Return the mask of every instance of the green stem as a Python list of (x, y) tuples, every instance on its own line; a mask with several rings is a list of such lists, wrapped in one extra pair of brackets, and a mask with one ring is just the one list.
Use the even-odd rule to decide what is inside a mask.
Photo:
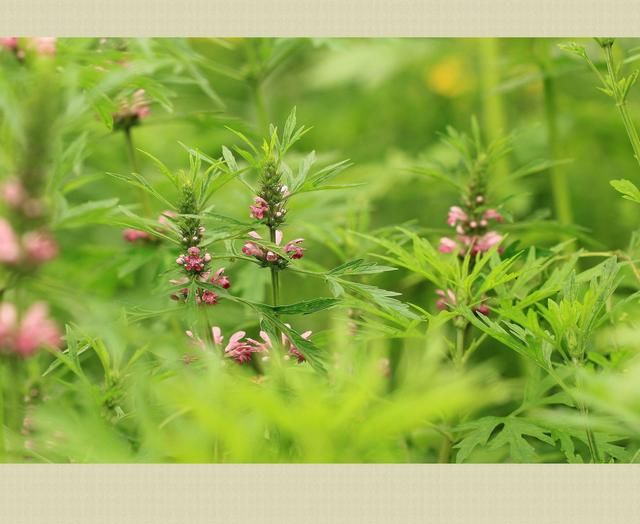
[[(546, 67), (542, 66), (543, 75), (544, 97), (544, 104), (547, 132), (549, 160), (554, 161), (558, 159), (558, 124), (555, 81)], [(570, 224), (573, 220), (569, 187), (567, 178), (556, 165), (549, 168), (552, 192), (556, 216), (561, 224)]]
[[(124, 129), (127, 148), (127, 152), (131, 168), (134, 173), (140, 174), (139, 167), (137, 161), (131, 129), (132, 128), (128, 127)], [(144, 212), (147, 216), (151, 215), (151, 208), (147, 192), (141, 188), (139, 190), (139, 199)]]
[[(489, 142), (493, 142), (501, 138), (505, 130), (505, 118), (502, 98), (498, 91), (500, 80), (498, 64), (500, 57), (499, 40), (495, 38), (483, 38), (478, 40), (481, 78), (483, 110), (483, 120)], [(507, 157), (499, 158), (495, 165), (495, 172), (497, 180), (504, 180), (509, 173), (510, 169)]]
[(456, 324), (456, 342), (454, 358), (454, 362), (457, 367), (462, 367), (464, 362), (464, 354), (465, 334), (467, 325), (466, 321), (465, 323), (460, 322), (460, 324)]
[(450, 458), (452, 446), (452, 441), (447, 435), (443, 435), (443, 439), (439, 450), (438, 459), (438, 463), (445, 464), (450, 462)]
[(616, 105), (623, 121), (626, 132), (631, 143), (635, 159), (640, 164), (640, 138), (632, 119), (629, 114), (624, 94), (620, 92), (613, 56), (612, 46), (606, 46), (605, 51), (607, 69), (610, 77)]
[[(279, 273), (276, 267), (272, 266), (270, 270), (271, 270), (272, 295), (272, 305), (276, 307), (279, 303)], [(269, 228), (270, 232), (270, 239), (272, 243), (276, 243), (275, 236), (276, 231), (275, 228)]]
[(6, 385), (6, 370), (4, 360), (0, 356), (0, 463), (6, 462), (6, 454), (5, 431), (5, 417), (4, 392)]

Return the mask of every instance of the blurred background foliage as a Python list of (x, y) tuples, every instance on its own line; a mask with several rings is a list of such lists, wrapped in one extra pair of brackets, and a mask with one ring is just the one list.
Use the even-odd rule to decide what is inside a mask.
[[(221, 368), (219, 364), (183, 366), (190, 312), (160, 314), (171, 305), (164, 288), (177, 251), (168, 244), (128, 245), (123, 240), (121, 207), (141, 214), (137, 193), (106, 174), (139, 170), (161, 194), (177, 197), (151, 160), (140, 153), (132, 167), (124, 134), (111, 129), (119, 99), (143, 88), (151, 103), (150, 116), (132, 130), (135, 147), (156, 156), (173, 172), (188, 168), (188, 147), (218, 159), (222, 147), (241, 143), (228, 126), (257, 141), (272, 123), (281, 125), (295, 106), (299, 122), (312, 127), (292, 152), (292, 166), (314, 149), (323, 165), (347, 158), (354, 164), (339, 177), (354, 188), (301, 195), (291, 205), (287, 236), (306, 238), (305, 268), (326, 270), (375, 249), (357, 233), (375, 234), (395, 225), (405, 224), (434, 239), (446, 230), (447, 209), (458, 201), (458, 190), (424, 173), (434, 164), (451, 165), (456, 159), (439, 138), (448, 126), (467, 131), (474, 116), (489, 141), (513, 133), (511, 151), (497, 163), (490, 179), (494, 194), (513, 218), (510, 235), (522, 245), (547, 248), (577, 235), (576, 246), (601, 251), (625, 249), (637, 227), (637, 207), (614, 192), (608, 180), (634, 177), (637, 167), (618, 115), (586, 66), (559, 47), (561, 39), (59, 39), (53, 59), (21, 62), (7, 52), (0, 55), (1, 173), (11, 175), (20, 159), (37, 157), (50, 174), (47, 194), (62, 255), (26, 286), (28, 295), (47, 297), (57, 318), (68, 322), (69, 361), (62, 364), (46, 355), (31, 365), (28, 384), (56, 402), (42, 402), (33, 434), (10, 433), (11, 460), (244, 462), (297, 461), (435, 461), (441, 458), (444, 420), (469, 420), (473, 413), (505, 415), (517, 406), (529, 368), (512, 353), (488, 341), (478, 350), (476, 367), (461, 374), (442, 361), (442, 333), (407, 321), (390, 335), (367, 330), (362, 337), (352, 337), (353, 320), (343, 308), (300, 319), (337, 361), (328, 384), (305, 365), (288, 374), (275, 374), (266, 385), (255, 382), (244, 369)], [(636, 372), (608, 387), (609, 376), (599, 377), (582, 393), (603, 408), (601, 426), (611, 433), (611, 405), (598, 392), (614, 395), (629, 434), (638, 430)], [(402, 269), (374, 276), (375, 285), (402, 293), (401, 299), (433, 312), (435, 303), (434, 286)], [(267, 272), (229, 262), (227, 269), (236, 295), (266, 302)], [(225, 185), (214, 197), (215, 212), (246, 221), (252, 194), (238, 181)], [(225, 301), (206, 320), (230, 333), (232, 329), (256, 330), (258, 323), (250, 311)], [(289, 303), (330, 294), (325, 282), (287, 273), (282, 302)], [(474, 461), (532, 460), (527, 451), (479, 445)], [(614, 51), (631, 66), (638, 57), (635, 40), (619, 40)], [(49, 128), (41, 149), (20, 153), (25, 135)], [(520, 167), (548, 161), (530, 177), (512, 177)], [(552, 447), (534, 460), (565, 460), (559, 448)], [(631, 113), (640, 116), (640, 97), (637, 88), (628, 99)], [(612, 330), (633, 347), (637, 331)], [(148, 218), (157, 217), (166, 207), (154, 201)], [(585, 40), (582, 44), (598, 56), (597, 43)], [(595, 264), (583, 259), (578, 263), (583, 270)]]

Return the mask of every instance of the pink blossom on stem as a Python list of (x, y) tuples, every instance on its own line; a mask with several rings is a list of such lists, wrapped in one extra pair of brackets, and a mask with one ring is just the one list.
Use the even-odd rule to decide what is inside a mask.
[(11, 303), (4, 302), (0, 307), (0, 346), (24, 358), (31, 356), (40, 348), (58, 348), (61, 343), (61, 333), (54, 321), (49, 318), (47, 305), (43, 302), (36, 302), (28, 309), (19, 322), (15, 306)]
[(123, 239), (128, 242), (134, 244), (139, 242), (148, 241), (152, 240), (153, 237), (147, 232), (130, 228), (125, 228), (122, 232)]
[(27, 197), (27, 195), (23, 185), (18, 179), (10, 179), (2, 186), (2, 199), (8, 206), (14, 209), (21, 207)]
[(54, 37), (41, 37), (33, 39), (33, 44), (35, 47), (37, 53), (44, 56), (51, 56), (55, 55), (56, 51), (56, 43), (57, 39)]
[(438, 249), (441, 253), (450, 253), (457, 249), (458, 245), (455, 240), (453, 240), (447, 237), (441, 237), (440, 242)]
[(43, 231), (32, 231), (25, 234), (22, 240), (24, 251), (28, 261), (32, 263), (41, 264), (52, 260), (58, 255), (58, 245), (54, 238), (50, 233)]
[(292, 259), (299, 259), (303, 257), (304, 248), (299, 245), (305, 240), (302, 238), (298, 238), (287, 243), (284, 248), (285, 253), (289, 254)]
[(0, 263), (10, 264), (14, 264), (18, 263), (21, 257), (20, 246), (16, 235), (10, 223), (5, 219), (0, 219)]
[(497, 210), (493, 209), (487, 209), (483, 214), (483, 219), (488, 220), (495, 220), (500, 223), (504, 221), (503, 217)]
[(252, 217), (258, 220), (264, 220), (265, 214), (269, 211), (269, 207), (267, 202), (262, 198), (256, 195), (255, 200), (255, 205), (250, 206), (251, 214)]
[(221, 287), (225, 289), (229, 289), (231, 284), (229, 279), (224, 273), (225, 268), (219, 268), (214, 274), (209, 281), (213, 284)]
[(459, 222), (466, 222), (468, 219), (468, 215), (458, 206), (453, 206), (449, 209), (447, 222), (449, 226), (453, 227)]
[(14, 51), (17, 49), (18, 43), (18, 38), (16, 37), (0, 37), (0, 47), (2, 47), (8, 50)]
[(139, 89), (133, 94), (131, 106), (131, 112), (135, 115), (140, 119), (146, 118), (150, 112), (150, 107), (146, 97), (144, 89)]
[(493, 246), (497, 244), (501, 241), (503, 237), (495, 231), (490, 231), (478, 239), (475, 245), (478, 251), (483, 252), (490, 250)]
[(445, 310), (452, 306), (456, 306), (457, 302), (455, 293), (451, 289), (447, 289), (446, 292), (441, 289), (437, 289), (436, 293), (440, 298), (436, 302), (436, 307), (440, 310)]

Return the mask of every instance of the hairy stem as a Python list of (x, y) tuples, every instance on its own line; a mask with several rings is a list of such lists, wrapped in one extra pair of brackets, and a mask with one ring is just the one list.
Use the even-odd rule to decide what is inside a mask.
[(6, 382), (6, 368), (3, 360), (0, 360), (0, 463), (4, 463), (6, 460), (5, 426), (5, 410), (4, 393)]

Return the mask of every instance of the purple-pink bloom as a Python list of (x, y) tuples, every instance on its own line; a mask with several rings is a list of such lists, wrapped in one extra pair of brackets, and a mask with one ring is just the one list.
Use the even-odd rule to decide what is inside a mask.
[(128, 242), (133, 244), (137, 243), (141, 241), (148, 241), (152, 239), (151, 235), (144, 231), (138, 230), (131, 228), (125, 228), (122, 232), (123, 239)]
[(14, 304), (6, 302), (0, 305), (0, 346), (4, 349), (14, 353), (24, 358), (31, 356), (39, 349), (44, 347), (55, 348), (59, 347), (61, 343), (61, 333), (55, 322), (48, 317), (48, 306), (43, 302), (36, 302), (27, 310), (22, 319), (18, 320), (17, 311)]
[(2, 199), (10, 208), (17, 209), (22, 205), (27, 197), (27, 195), (23, 185), (18, 179), (9, 179), (2, 187)]
[(20, 245), (19, 244), (18, 239), (10, 223), (5, 219), (0, 219), (0, 263), (13, 264), (19, 262), (21, 255)]
[(458, 206), (452, 206), (449, 210), (448, 215), (447, 222), (449, 226), (454, 227), (459, 222), (466, 222), (468, 219), (468, 215)]
[(221, 287), (225, 289), (229, 289), (231, 284), (228, 277), (224, 273), (225, 268), (219, 268), (210, 279), (210, 283)]
[(251, 214), (252, 217), (258, 220), (264, 220), (265, 214), (269, 211), (269, 207), (267, 202), (262, 198), (256, 195), (255, 200), (255, 205), (250, 206)]
[(486, 220), (495, 220), (498, 222), (503, 222), (504, 220), (503, 216), (496, 210), (494, 209), (487, 209), (483, 214), (483, 218)]
[(41, 264), (52, 260), (58, 255), (58, 246), (56, 241), (52, 235), (45, 231), (32, 231), (25, 234), (22, 239), (23, 248), (28, 261), (37, 264)]
[(456, 241), (451, 239), (447, 237), (441, 237), (440, 242), (438, 249), (441, 253), (450, 253), (457, 249), (458, 245)]
[(501, 241), (503, 236), (494, 231), (490, 231), (478, 239), (474, 247), (481, 252), (486, 252)]
[(285, 253), (289, 254), (292, 259), (299, 259), (303, 257), (304, 248), (299, 245), (305, 240), (302, 238), (298, 238), (287, 243), (284, 248)]
[(33, 43), (35, 47), (37, 53), (44, 56), (50, 56), (55, 55), (56, 51), (56, 43), (57, 39), (54, 37), (41, 37), (33, 39)]
[(14, 51), (17, 49), (18, 43), (18, 38), (16, 37), (0, 37), (0, 47), (4, 47), (6, 49)]

